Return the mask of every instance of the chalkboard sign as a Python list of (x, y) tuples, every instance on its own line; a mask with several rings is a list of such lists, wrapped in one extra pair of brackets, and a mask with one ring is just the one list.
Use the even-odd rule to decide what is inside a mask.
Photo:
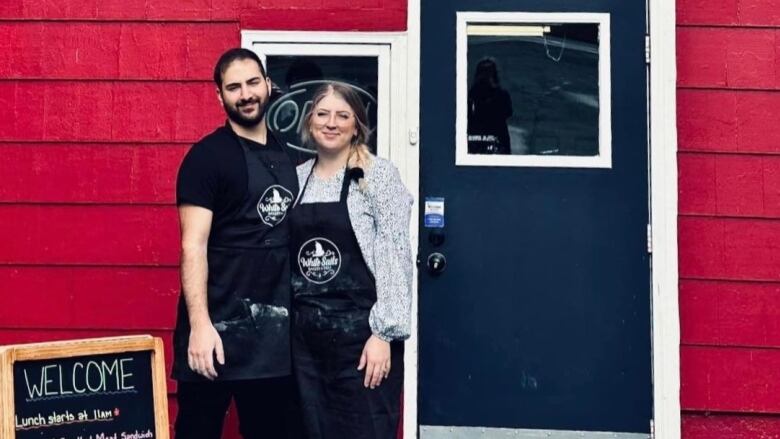
[(135, 439), (168, 438), (167, 396), (161, 340), (147, 336), (137, 336), (69, 341), (0, 347), (0, 438), (24, 439)]

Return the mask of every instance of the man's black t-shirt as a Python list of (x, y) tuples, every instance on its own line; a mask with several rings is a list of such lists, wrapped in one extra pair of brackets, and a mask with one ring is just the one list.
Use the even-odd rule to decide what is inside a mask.
[(245, 158), (239, 143), (235, 141), (218, 141), (226, 138), (225, 133), (220, 132), (226, 128), (221, 128), (199, 142), (193, 145), (182, 161), (179, 171), (176, 188), (177, 205), (190, 204), (206, 208), (214, 212), (214, 217), (221, 217), (238, 208), (246, 195), (247, 189), (247, 172)]

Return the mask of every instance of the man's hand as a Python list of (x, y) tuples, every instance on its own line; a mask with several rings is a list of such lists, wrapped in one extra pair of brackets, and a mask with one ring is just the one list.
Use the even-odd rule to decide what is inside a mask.
[(223, 366), (225, 363), (224, 352), (221, 338), (213, 325), (209, 323), (198, 326), (192, 328), (190, 332), (188, 351), (188, 363), (190, 368), (194, 371), (210, 380), (214, 380), (218, 375), (214, 366), (213, 360), (215, 353), (217, 361)]
[(366, 369), (364, 381), (364, 386), (373, 389), (381, 384), (381, 380), (388, 377), (391, 365), (391, 352), (390, 343), (372, 335), (365, 344), (358, 366), (358, 370)]
[(182, 288), (191, 327), (190, 334), (187, 359), (190, 368), (197, 373), (211, 380), (215, 379), (217, 375), (213, 361), (215, 351), (220, 364), (224, 364), (224, 354), (221, 338), (212, 324), (209, 315), (207, 300), (207, 283), (208, 275), (207, 246), (213, 214), (210, 210), (198, 206), (188, 205), (181, 205), (179, 209), (182, 239), (181, 270)]

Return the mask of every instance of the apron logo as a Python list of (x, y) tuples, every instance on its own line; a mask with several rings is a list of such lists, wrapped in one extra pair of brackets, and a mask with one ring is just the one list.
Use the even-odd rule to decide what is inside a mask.
[(272, 185), (263, 193), (258, 202), (257, 207), (257, 211), (262, 221), (266, 224), (273, 227), (282, 222), (293, 199), (291, 192), (282, 186), (278, 185)]
[(298, 262), (300, 271), (304, 277), (313, 283), (318, 284), (323, 284), (328, 282), (334, 278), (339, 271), (341, 263), (341, 256), (338, 247), (332, 242), (323, 238), (314, 238), (304, 243), (301, 247), (298, 254)]

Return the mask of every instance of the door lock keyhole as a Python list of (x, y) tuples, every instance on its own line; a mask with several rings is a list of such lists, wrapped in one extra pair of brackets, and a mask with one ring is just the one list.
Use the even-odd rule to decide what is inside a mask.
[(438, 275), (442, 273), (445, 269), (447, 264), (446, 258), (443, 254), (438, 252), (434, 252), (429, 255), (427, 259), (427, 265), (429, 273), (433, 275)]

